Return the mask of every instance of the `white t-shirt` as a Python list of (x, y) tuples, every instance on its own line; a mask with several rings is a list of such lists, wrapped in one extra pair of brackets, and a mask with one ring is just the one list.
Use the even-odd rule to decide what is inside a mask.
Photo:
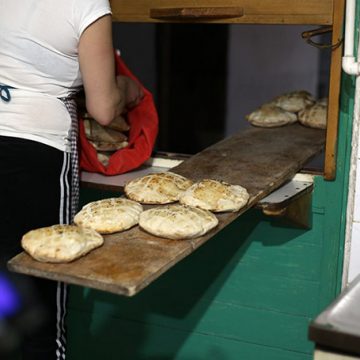
[(12, 98), (9, 102), (0, 99), (0, 135), (24, 138), (40, 142), (54, 147), (64, 151), (69, 151), (68, 141), (71, 123), (70, 116), (60, 98), (66, 97), (78, 89), (82, 84), (78, 58), (78, 42), (83, 31), (92, 23), (99, 18), (107, 14), (111, 14), (109, 0), (28, 0), (24, 1), (16, 0), (0, 0), (0, 85), (6, 85), (16, 88), (9, 90)]

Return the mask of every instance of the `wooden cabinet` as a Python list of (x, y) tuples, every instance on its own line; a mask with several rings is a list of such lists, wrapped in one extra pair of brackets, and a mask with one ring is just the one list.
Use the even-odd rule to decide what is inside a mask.
[(158, 23), (165, 22), (200, 23), (259, 24), (301, 24), (314, 25), (314, 27), (327, 25), (332, 27), (332, 44), (338, 44), (333, 48), (331, 56), (329, 96), (328, 119), (324, 173), (325, 180), (334, 180), (336, 173), (336, 154), (338, 130), (340, 82), (341, 78), (342, 34), (344, 15), (344, 0), (218, 0), (111, 0), (114, 21), (121, 22), (153, 22)]
[(183, 21), (194, 20), (220, 23), (295, 24), (313, 24), (330, 25), (333, 21), (333, 0), (241, 0), (186, 0), (111, 0), (113, 11), (114, 21), (149, 22), (160, 21)]

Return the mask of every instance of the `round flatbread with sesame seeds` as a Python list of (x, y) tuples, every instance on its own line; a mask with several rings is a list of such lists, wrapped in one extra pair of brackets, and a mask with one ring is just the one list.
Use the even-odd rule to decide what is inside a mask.
[(218, 225), (218, 219), (214, 214), (206, 210), (179, 204), (172, 204), (159, 207), (154, 207), (141, 213), (139, 223), (140, 228), (153, 235), (165, 238), (176, 239), (178, 240), (196, 238), (207, 233)]
[(88, 228), (84, 228), (74, 225), (53, 225), (53, 226), (36, 229), (30, 231), (23, 235), (21, 242), (23, 248), (31, 257), (40, 262), (59, 263), (65, 263), (70, 262), (85, 255), (94, 249), (103, 245), (104, 240), (100, 234), (93, 230)]
[(124, 198), (118, 197), (120, 198), (109, 198), (96, 201), (87, 204), (75, 215), (74, 220), (75, 224), (84, 227), (90, 228), (102, 234), (107, 234), (124, 231), (138, 224), (140, 214), (143, 210), (142, 205), (134, 201)]
[(306, 108), (300, 112), (299, 112), (298, 116), (299, 118), (299, 122), (303, 125), (309, 127), (321, 129), (326, 129), (327, 123), (327, 105), (322, 103), (323, 102), (319, 102), (315, 104)]
[(272, 104), (265, 104), (251, 113), (246, 116), (247, 121), (253, 126), (262, 127), (278, 127), (294, 123), (297, 121), (297, 115), (291, 112), (284, 110), (277, 106)]
[(283, 94), (277, 97), (270, 102), (272, 104), (279, 107), (284, 110), (291, 112), (296, 113), (306, 108), (306, 107), (315, 103), (315, 99), (309, 92), (304, 90), (295, 91)]
[(239, 185), (232, 185), (225, 182), (211, 179), (205, 179), (195, 183), (183, 193), (179, 200), (181, 204), (198, 207), (204, 209), (214, 212), (236, 212), (246, 205), (249, 199), (249, 195), (246, 189)]
[(192, 185), (192, 181), (182, 176), (172, 172), (163, 172), (159, 173), (153, 173), (130, 181), (125, 184), (124, 189), (126, 196), (130, 199), (145, 204), (165, 204), (178, 201), (179, 197), (186, 189)]

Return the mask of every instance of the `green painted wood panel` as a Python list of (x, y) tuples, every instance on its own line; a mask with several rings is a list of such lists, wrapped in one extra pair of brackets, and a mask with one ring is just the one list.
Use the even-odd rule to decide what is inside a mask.
[[(107, 347), (108, 333), (115, 329), (122, 334), (122, 329), (136, 325), (138, 336), (148, 339), (157, 338), (167, 333), (168, 341), (164, 359), (196, 359), (193, 347), (178, 348), (179, 332), (190, 345), (193, 337), (209, 338), (205, 343), (219, 342), (225, 359), (235, 358), (244, 351), (244, 359), (261, 359), (267, 349), (265, 359), (307, 359), (312, 351), (312, 345), (307, 339), (307, 326), (317, 310), (319, 287), (318, 275), (320, 271), (319, 262), (323, 241), (303, 241), (308, 231), (277, 227), (255, 210), (249, 212), (221, 232), (212, 240), (176, 266), (137, 296), (130, 298), (119, 297), (96, 291), (73, 286), (70, 319), (82, 314), (87, 320), (82, 331), (70, 332), (70, 346), (75, 360), (84, 349), (77, 346), (93, 336)], [(158, 358), (157, 347), (152, 351), (151, 342), (143, 350), (141, 341), (135, 335), (131, 342), (120, 348), (116, 346), (121, 340), (113, 341), (112, 352), (125, 359)], [(140, 348), (140, 357), (127, 357), (128, 346)], [(210, 348), (204, 348), (196, 357), (204, 359)], [(322, 221), (316, 221), (315, 228), (322, 227)], [(90, 347), (87, 356), (94, 356)], [(264, 233), (272, 236), (264, 238)]]
[[(156, 326), (112, 318), (106, 323), (106, 328), (97, 323), (98, 316), (93, 317), (88, 313), (77, 312), (71, 315), (75, 321), (72, 330), (80, 338), (84, 336), (87, 340), (87, 346), (77, 353), (78, 359), (95, 359), (118, 360), (124, 359), (159, 360), (181, 359), (186, 360), (201, 360), (205, 359), (228, 360), (252, 359), (303, 360), (311, 360), (311, 355), (277, 348), (273, 348), (252, 342), (244, 342), (229, 338), (215, 337), (208, 334), (194, 332), (190, 338), (187, 332), (168, 327)], [(101, 336), (96, 331), (89, 335), (89, 322), (96, 325), (101, 331)], [(114, 344), (117, 344), (116, 350)]]
[[(351, 127), (354, 80), (348, 76), (343, 78), (336, 181), (328, 182), (316, 176), (312, 207), (312, 228), (308, 230), (286, 227), (279, 221), (272, 220), (264, 216), (257, 210), (250, 210), (187, 258), (178, 264), (136, 296), (128, 298), (75, 286), (71, 287), (68, 322), (68, 360), (84, 359), (159, 360), (239, 360), (310, 360), (314, 344), (307, 340), (307, 332), (309, 321), (328, 305), (340, 291), (349, 162), (351, 147)], [(83, 202), (111, 196), (115, 194), (83, 189), (82, 198)]]

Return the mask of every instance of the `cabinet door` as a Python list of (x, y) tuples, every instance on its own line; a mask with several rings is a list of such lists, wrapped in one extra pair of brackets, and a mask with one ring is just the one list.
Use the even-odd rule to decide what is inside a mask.
[(124, 22), (159, 22), (171, 20), (173, 22), (204, 22), (227, 23), (251, 23), (274, 24), (315, 24), (328, 25), (332, 23), (333, 0), (195, 0), (111, 0), (113, 12), (114, 20)]

